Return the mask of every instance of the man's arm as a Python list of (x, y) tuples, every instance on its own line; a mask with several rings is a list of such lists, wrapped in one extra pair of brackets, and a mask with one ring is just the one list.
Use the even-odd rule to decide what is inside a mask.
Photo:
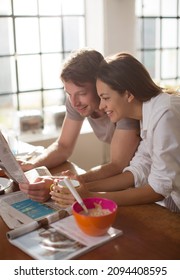
[(63, 124), (61, 133), (58, 139), (52, 144), (39, 156), (32, 161), (31, 168), (29, 164), (22, 165), (23, 171), (40, 166), (45, 166), (50, 169), (59, 165), (68, 159), (72, 153), (78, 137), (80, 132), (83, 121), (76, 121), (65, 117)]
[[(137, 130), (128, 130), (116, 129), (113, 136), (110, 147), (110, 162), (106, 164), (97, 167), (90, 170), (86, 173), (82, 175), (79, 176), (82, 177), (85, 182), (90, 182), (110, 177), (122, 172), (123, 169), (127, 166), (128, 166), (130, 161), (134, 155), (136, 151), (140, 141)], [(93, 183), (96, 184), (96, 182)]]

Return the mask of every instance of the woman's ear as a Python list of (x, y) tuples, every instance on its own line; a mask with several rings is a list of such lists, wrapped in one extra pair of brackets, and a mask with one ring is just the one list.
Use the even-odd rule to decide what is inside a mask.
[(130, 92), (126, 90), (127, 100), (130, 104), (134, 99), (134, 95)]

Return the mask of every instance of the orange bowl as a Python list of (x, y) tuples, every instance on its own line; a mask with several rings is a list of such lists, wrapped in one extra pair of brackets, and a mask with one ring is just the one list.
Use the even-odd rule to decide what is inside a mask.
[(113, 223), (115, 219), (117, 211), (117, 204), (113, 201), (108, 199), (100, 198), (96, 197), (98, 198), (89, 198), (83, 199), (83, 201), (88, 209), (92, 209), (95, 208), (96, 203), (97, 204), (101, 206), (101, 209), (107, 209), (109, 213), (97, 216), (93, 216), (83, 213), (83, 209), (81, 205), (77, 202), (74, 203), (72, 207), (72, 212), (74, 216), (76, 222), (80, 229), (85, 233), (92, 236), (98, 236), (102, 235), (106, 233)]

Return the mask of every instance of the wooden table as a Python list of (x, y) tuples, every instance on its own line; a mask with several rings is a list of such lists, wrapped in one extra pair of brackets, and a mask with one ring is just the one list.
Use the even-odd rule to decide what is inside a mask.
[[(94, 260), (99, 259), (110, 260), (149, 260), (147, 259), (156, 260), (180, 260), (180, 214), (176, 214), (156, 204), (150, 204), (148, 205), (144, 205), (123, 207), (119, 207), (116, 221), (113, 226), (119, 229), (123, 230), (123, 235), (77, 258), (80, 260)], [(6, 233), (9, 229), (8, 228), (0, 217), (0, 238), (1, 242), (0, 247), (0, 260), (31, 260), (32, 258), (17, 248), (10, 244), (6, 237)], [(83, 171), (76, 166), (67, 162), (59, 167), (51, 170), (52, 175), (58, 175), (62, 170), (71, 169), (78, 173)]]

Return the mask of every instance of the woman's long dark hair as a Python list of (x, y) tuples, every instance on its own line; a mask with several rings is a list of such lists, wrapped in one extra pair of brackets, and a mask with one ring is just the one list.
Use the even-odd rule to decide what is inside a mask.
[(150, 75), (146, 69), (136, 58), (131, 55), (127, 53), (119, 53), (115, 55), (107, 57), (101, 62), (97, 76), (97, 80), (98, 79), (107, 84), (114, 90), (118, 91), (120, 94), (125, 92), (126, 90), (132, 93), (136, 99), (142, 102), (146, 101), (159, 94), (164, 90), (154, 83)]

